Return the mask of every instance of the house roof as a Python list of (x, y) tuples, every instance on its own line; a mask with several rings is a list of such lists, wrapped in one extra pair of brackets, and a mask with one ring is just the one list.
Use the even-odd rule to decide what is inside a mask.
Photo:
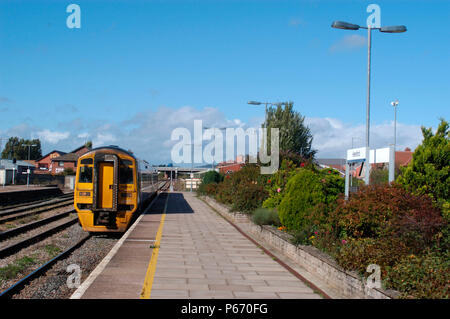
[(412, 158), (413, 152), (406, 149), (404, 150), (406, 151), (396, 151), (395, 157), (395, 161), (397, 166), (407, 166), (411, 160)]
[(85, 144), (83, 144), (83, 145), (77, 148), (70, 152), (71, 153), (75, 153), (80, 150), (84, 148), (88, 149), (89, 150), (88, 146), (87, 148)]
[(13, 161), (8, 159), (0, 159), (0, 166), (3, 168), (9, 169), (13, 169), (13, 168), (17, 169), (18, 166), (24, 166), (32, 168), (35, 168), (35, 165), (33, 165), (25, 161), (21, 160), (17, 160), (15, 165), (14, 163), (13, 165)]
[(76, 162), (78, 159), (79, 157), (80, 156), (74, 153), (68, 153), (63, 155), (52, 159), (52, 162)]
[(345, 166), (346, 162), (346, 159), (340, 158), (325, 158), (321, 159), (318, 159), (316, 160), (318, 164), (320, 164), (330, 166)]
[(38, 162), (45, 158), (46, 157), (55, 152), (60, 153), (58, 154), (63, 155), (67, 153), (65, 152), (63, 152), (58, 150), (54, 150), (50, 152), (40, 158), (35, 161)]

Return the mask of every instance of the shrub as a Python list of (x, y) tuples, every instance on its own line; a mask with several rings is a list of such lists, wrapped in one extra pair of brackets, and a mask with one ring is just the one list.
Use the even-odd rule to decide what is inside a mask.
[(222, 175), (215, 171), (209, 171), (204, 174), (204, 175), (201, 183), (196, 192), (202, 195), (215, 195), (215, 190), (213, 194), (212, 191), (216, 189), (215, 185), (214, 187), (209, 187), (208, 189), (208, 185), (213, 184), (217, 185), (219, 183), (223, 181), (223, 175)]
[(263, 202), (263, 207), (268, 208), (277, 208), (279, 205), (285, 193), (285, 188), (289, 178), (296, 174), (298, 172), (298, 168), (294, 162), (290, 160), (283, 160), (280, 167), (276, 173), (272, 175), (266, 184), (266, 188), (268, 192), (268, 198)]
[(278, 226), (280, 225), (280, 221), (278, 215), (278, 214), (275, 210), (264, 208), (257, 208), (252, 214), (252, 220), (255, 224), (260, 225), (271, 225)]
[(396, 265), (389, 269), (387, 278), (385, 280), (385, 285), (396, 290), (402, 293), (401, 298), (435, 298), (446, 299), (450, 298), (450, 271), (450, 255), (448, 251), (441, 255), (428, 249), (422, 256), (409, 255), (402, 258)]
[(446, 204), (448, 209), (450, 194), (450, 136), (449, 123), (442, 119), (435, 134), (433, 134), (431, 128), (422, 127), (423, 140), (422, 144), (417, 147), (413, 154), (413, 158), (407, 167), (402, 169), (402, 174), (398, 177), (397, 182), (410, 191), (420, 194), (428, 194), (442, 206)]
[(233, 198), (231, 210), (246, 213), (250, 213), (262, 205), (263, 201), (267, 198), (267, 192), (262, 185), (259, 185), (255, 182), (246, 181), (239, 183)]
[[(286, 191), (279, 206), (279, 214), (282, 224), (290, 230), (301, 231), (308, 229), (313, 230), (314, 221), (325, 222), (330, 207), (333, 207), (338, 196), (344, 189), (344, 181), (339, 175), (332, 170), (326, 170), (315, 172), (308, 169), (301, 168), (295, 175), (290, 178), (286, 186)], [(315, 206), (320, 205), (320, 207)]]
[(325, 202), (325, 197), (319, 175), (307, 169), (300, 169), (298, 173), (289, 180), (286, 186), (286, 192), (279, 206), (279, 214), (281, 223), (290, 230), (302, 230), (306, 227), (305, 217), (318, 203)]
[(339, 265), (346, 269), (358, 271), (361, 274), (365, 274), (368, 265), (372, 264), (376, 264), (381, 267), (382, 275), (386, 275), (387, 267), (392, 266), (399, 262), (402, 257), (407, 255), (409, 251), (402, 241), (396, 238), (385, 238), (384, 240), (369, 238), (362, 238), (358, 239), (354, 239), (342, 240), (335, 256)]
[(223, 176), (223, 175), (213, 170), (214, 171), (209, 171), (205, 173), (202, 179), (202, 184), (218, 183), (222, 182), (224, 177)]
[(220, 202), (230, 205), (232, 210), (250, 213), (254, 210), (262, 205), (262, 203), (268, 196), (267, 192), (264, 188), (264, 186), (267, 181), (268, 177), (260, 174), (260, 167), (254, 164), (247, 164), (242, 167), (242, 169), (236, 172), (226, 175), (223, 182), (219, 184), (217, 188), (216, 199)]
[(429, 245), (432, 238), (443, 224), (441, 219), (439, 210), (433, 204), (429, 197), (425, 195), (414, 195), (395, 185), (390, 186), (375, 186), (363, 187), (356, 193), (351, 195), (347, 202), (342, 198), (338, 200), (338, 205), (334, 211), (330, 214), (331, 223), (339, 230), (339, 237), (344, 238), (348, 236), (355, 238), (377, 238), (381, 236), (390, 236), (395, 235), (401, 238), (407, 239), (411, 236), (422, 236), (422, 243)]

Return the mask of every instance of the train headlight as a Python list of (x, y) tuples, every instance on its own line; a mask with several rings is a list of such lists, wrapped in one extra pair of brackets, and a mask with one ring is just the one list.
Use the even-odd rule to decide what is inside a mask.
[(79, 192), (79, 196), (89, 196), (92, 194), (89, 192)]

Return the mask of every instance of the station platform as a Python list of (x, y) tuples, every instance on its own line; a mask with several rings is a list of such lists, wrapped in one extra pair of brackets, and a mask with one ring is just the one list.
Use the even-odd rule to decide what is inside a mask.
[(37, 186), (31, 185), (28, 186), (24, 185), (9, 185), (7, 186), (0, 186), (0, 206), (13, 204), (24, 203), (35, 200), (38, 200), (58, 196), (65, 194), (60, 188), (52, 186), (52, 187)]
[(268, 299), (285, 298), (294, 299), (298, 298), (317, 299), (321, 297), (310, 288), (238, 231), (205, 203), (190, 192), (175, 192), (173, 193), (162, 193), (138, 219), (99, 265), (73, 294), (71, 299), (133, 299), (137, 298), (148, 299), (202, 299), (219, 298), (226, 299), (237, 298)]

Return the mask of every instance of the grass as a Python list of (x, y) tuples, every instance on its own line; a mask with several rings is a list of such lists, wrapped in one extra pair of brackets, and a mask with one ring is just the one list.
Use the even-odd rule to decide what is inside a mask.
[(35, 263), (35, 259), (27, 256), (21, 258), (14, 261), (13, 263), (6, 266), (0, 268), (0, 281), (4, 281), (9, 280), (14, 278), (20, 273), (24, 271), (29, 267)]
[(55, 257), (60, 251), (61, 253), (61, 249), (55, 245), (49, 244), (44, 247), (44, 249), (50, 256), (51, 257)]

